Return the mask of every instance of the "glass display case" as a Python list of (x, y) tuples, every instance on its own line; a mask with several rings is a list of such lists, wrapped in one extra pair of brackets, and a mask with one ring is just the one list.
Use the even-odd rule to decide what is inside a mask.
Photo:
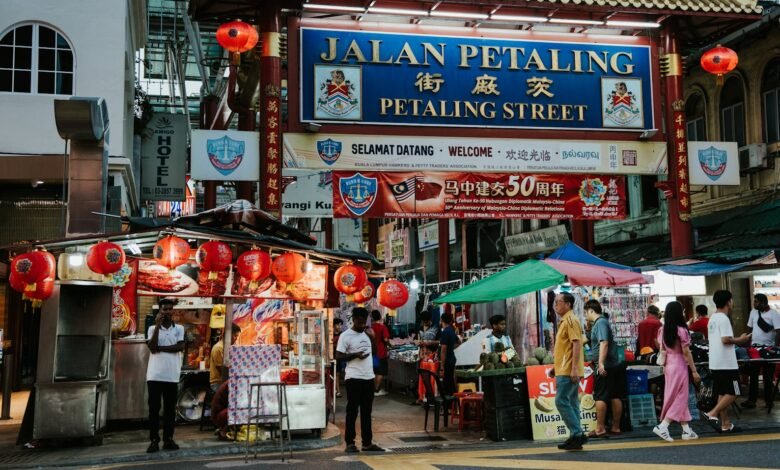
[(325, 311), (319, 310), (313, 311), (297, 311), (294, 317), (276, 320), (274, 326), (275, 343), (282, 345), (282, 360), (281, 379), (288, 384), (288, 391), (290, 426), (292, 430), (309, 429), (318, 434), (326, 425), (325, 355), (327, 346), (324, 323), (326, 319)]

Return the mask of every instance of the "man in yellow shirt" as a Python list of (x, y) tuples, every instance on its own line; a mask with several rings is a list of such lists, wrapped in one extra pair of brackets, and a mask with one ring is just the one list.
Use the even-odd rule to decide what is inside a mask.
[(579, 320), (572, 311), (575, 300), (571, 293), (562, 293), (557, 295), (554, 304), (554, 310), (560, 318), (555, 342), (554, 355), (554, 366), (556, 385), (556, 406), (570, 434), (570, 438), (557, 447), (562, 450), (581, 450), (587, 438), (582, 429), (580, 419), (579, 394), (580, 378), (584, 376), (583, 339), (583, 331)]
[[(227, 378), (227, 369), (224, 365), (224, 337), (212, 346), (210, 357), (210, 385), (213, 392), (216, 392), (223, 380), (223, 376)], [(232, 325), (232, 332), (231, 345), (235, 343), (241, 331), (240, 327), (234, 323)]]

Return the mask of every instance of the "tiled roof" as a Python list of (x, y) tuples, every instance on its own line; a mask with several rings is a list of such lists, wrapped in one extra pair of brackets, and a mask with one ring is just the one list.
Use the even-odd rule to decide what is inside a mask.
[(579, 5), (592, 5), (607, 7), (643, 8), (650, 9), (672, 10), (702, 12), (740, 13), (749, 14), (758, 14), (762, 12), (762, 8), (757, 5), (757, 0), (535, 0), (541, 3), (547, 3)]

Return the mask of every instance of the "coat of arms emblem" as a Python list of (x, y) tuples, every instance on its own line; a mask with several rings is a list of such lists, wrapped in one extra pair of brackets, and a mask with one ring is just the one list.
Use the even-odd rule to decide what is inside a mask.
[(371, 208), (375, 201), (377, 196), (377, 178), (369, 178), (357, 173), (349, 178), (341, 178), (339, 182), (339, 190), (343, 201), (349, 211), (358, 216), (362, 216)]
[(317, 151), (320, 157), (327, 165), (331, 165), (337, 161), (341, 154), (342, 150), (342, 143), (329, 138), (325, 140), (317, 141)]
[(207, 151), (209, 159), (213, 167), (220, 173), (226, 176), (230, 174), (238, 168), (243, 160), (245, 152), (245, 142), (232, 139), (226, 136), (216, 139), (207, 139)]
[(641, 119), (642, 114), (641, 105), (641, 95), (637, 96), (634, 92), (630, 90), (626, 81), (620, 80), (614, 82), (614, 89), (607, 94), (603, 109), (605, 126), (610, 127), (641, 127), (642, 124)]
[(727, 151), (718, 149), (713, 146), (707, 148), (698, 150), (698, 159), (703, 172), (712, 180), (716, 181), (725, 173), (727, 165)]
[(345, 71), (339, 68), (330, 70), (329, 77), (319, 83), (320, 92), (316, 103), (317, 111), (320, 111), (322, 117), (329, 117), (339, 119), (349, 119), (354, 111), (359, 110), (359, 101), (358, 97), (359, 93), (354, 83), (346, 77)]

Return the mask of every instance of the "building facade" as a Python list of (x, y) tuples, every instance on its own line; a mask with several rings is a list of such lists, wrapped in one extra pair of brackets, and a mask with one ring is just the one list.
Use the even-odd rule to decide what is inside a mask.
[(109, 134), (107, 140), (109, 160), (109, 211), (116, 214), (137, 212), (138, 207), (138, 187), (136, 183), (140, 159), (134, 147), (135, 56), (146, 38), (146, 2), (142, 0), (85, 0), (77, 2), (8, 0), (0, 3), (0, 148), (0, 244), (31, 238), (51, 238), (64, 234), (63, 182), (66, 172), (64, 155), (66, 151), (65, 142), (58, 134), (54, 114), (54, 100), (75, 96), (105, 98), (109, 112)]

